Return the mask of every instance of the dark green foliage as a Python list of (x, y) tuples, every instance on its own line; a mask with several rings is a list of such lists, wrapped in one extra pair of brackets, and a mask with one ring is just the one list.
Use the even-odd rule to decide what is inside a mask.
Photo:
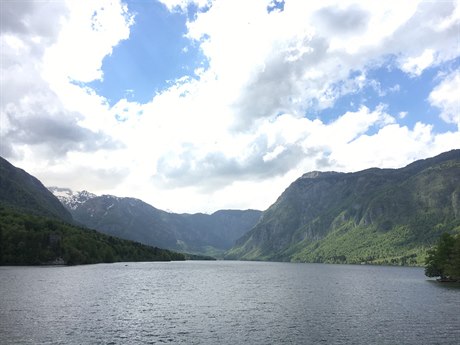
[(272, 206), (263, 213), (259, 222), (254, 228), (237, 241), (236, 245), (227, 253), (227, 258), (237, 259), (343, 263), (364, 263), (410, 265), (423, 265), (427, 250), (439, 237), (443, 232), (460, 233), (460, 150), (454, 150), (429, 159), (415, 162), (402, 169), (380, 169), (374, 168), (354, 173), (319, 172), (307, 173), (291, 184)]
[(27, 215), (0, 205), (0, 264), (5, 265), (31, 265), (64, 263), (69, 265), (108, 262), (135, 261), (158, 261), (185, 260), (185, 255), (144, 245), (134, 242), (120, 239), (102, 234), (95, 231), (77, 227), (57, 220), (34, 215)]
[[(55, 196), (37, 179), (21, 169), (15, 167), (0, 157), (0, 206), (12, 210), (18, 214), (36, 215), (69, 223), (81, 224), (109, 235), (154, 246), (210, 256), (221, 254), (233, 245), (235, 240), (252, 227), (257, 221), (261, 212), (253, 210), (241, 211), (219, 211), (211, 215), (198, 214), (194, 215), (184, 214), (174, 214), (159, 210), (139, 200), (131, 198), (119, 198), (107, 195), (86, 200), (77, 210), (72, 210), (74, 218)], [(88, 238), (84, 235), (81, 241), (86, 247), (82, 249), (79, 241), (69, 242), (64, 240), (60, 245), (72, 247), (65, 254), (66, 262), (81, 262), (88, 261), (87, 257), (97, 257), (98, 261), (112, 261), (121, 259), (111, 250), (102, 249), (86, 242)], [(57, 222), (49, 221), (45, 224), (37, 223), (36, 218), (25, 219), (17, 234), (7, 240), (16, 240), (18, 251), (32, 246), (34, 233), (45, 228), (49, 231), (57, 231), (63, 227)], [(29, 254), (22, 253), (22, 262), (44, 262), (43, 251), (37, 249), (43, 257), (38, 257), (32, 249)], [(27, 232), (27, 241), (18, 239), (23, 231)], [(167, 258), (164, 253), (157, 252), (160, 259)], [(102, 259), (96, 251), (105, 253)], [(11, 228), (6, 228), (9, 237)], [(145, 257), (137, 254), (131, 257)], [(8, 258), (14, 254), (8, 253)]]
[(184, 253), (186, 260), (190, 260), (207, 261), (214, 261), (217, 259), (211, 256), (196, 254), (192, 254)]
[(426, 260), (425, 275), (429, 277), (439, 277), (443, 280), (460, 280), (460, 235), (454, 236), (444, 232), (439, 239), (435, 247), (429, 250)]

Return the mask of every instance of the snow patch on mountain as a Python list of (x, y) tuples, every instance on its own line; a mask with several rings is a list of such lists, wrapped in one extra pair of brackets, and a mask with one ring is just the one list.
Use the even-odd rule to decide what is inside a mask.
[(73, 191), (68, 188), (62, 188), (53, 186), (48, 188), (59, 200), (64, 206), (71, 210), (75, 210), (82, 204), (88, 200), (98, 196), (85, 190), (81, 191)]

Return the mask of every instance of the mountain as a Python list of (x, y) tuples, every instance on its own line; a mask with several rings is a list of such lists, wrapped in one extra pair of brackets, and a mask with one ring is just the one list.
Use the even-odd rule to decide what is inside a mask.
[(39, 180), (21, 169), (14, 166), (4, 159), (0, 157), (0, 204), (12, 208), (28, 213), (59, 219), (69, 222), (73, 221), (70, 213)]
[(89, 199), (77, 207), (72, 213), (75, 220), (92, 229), (121, 238), (137, 241), (145, 244), (149, 244), (167, 248), (172, 248), (176, 247), (176, 238), (168, 225), (165, 221), (166, 212), (159, 210), (140, 200), (132, 198), (122, 198), (109, 195), (104, 195)]
[(75, 192), (68, 188), (61, 188), (53, 186), (54, 187), (48, 187), (48, 190), (53, 193), (54, 196), (57, 197), (60, 202), (69, 210), (74, 210), (78, 208), (78, 206), (90, 199), (96, 197), (96, 195), (87, 191), (83, 191)]
[(427, 247), (433, 243), (442, 232), (460, 232), (460, 150), (454, 150), (429, 159), (417, 161), (401, 169), (383, 169), (373, 168), (354, 173), (322, 172), (313, 172), (305, 174), (290, 185), (272, 206), (263, 213), (260, 220), (252, 230), (245, 234), (227, 254), (227, 258), (237, 259), (343, 263), (362, 263), (419, 264), (423, 262)]
[(177, 238), (178, 247), (185, 251), (188, 251), (218, 256), (233, 246), (236, 240), (242, 236), (252, 228), (258, 221), (262, 212), (255, 210), (219, 210), (210, 215), (206, 214), (180, 214), (168, 213), (166, 216), (167, 223), (173, 228)]
[(71, 215), (56, 197), (37, 179), (23, 170), (15, 167), (0, 157), (0, 265), (59, 264), (84, 264), (104, 262), (127, 261), (156, 261), (185, 260), (185, 255), (166, 250), (112, 237), (84, 228), (75, 226)]
[(79, 227), (54, 219), (20, 212), (0, 205), (0, 265), (29, 265), (52, 264), (64, 264), (68, 265), (136, 261), (160, 261), (185, 260), (185, 256), (182, 254), (110, 236), (91, 230)]
[(88, 227), (110, 235), (151, 245), (194, 253), (213, 255), (219, 255), (233, 246), (236, 240), (252, 228), (257, 222), (262, 212), (254, 210), (220, 210), (210, 215), (206, 214), (180, 214), (170, 213), (156, 208), (138, 199), (130, 198), (123, 198), (109, 195), (97, 196), (88, 192), (74, 192), (66, 188), (49, 187), (50, 189), (70, 211), (76, 221)]

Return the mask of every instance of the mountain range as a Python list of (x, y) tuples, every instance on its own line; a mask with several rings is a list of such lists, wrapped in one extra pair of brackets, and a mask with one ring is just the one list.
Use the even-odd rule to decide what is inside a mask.
[(0, 157), (0, 265), (75, 264), (84, 264), (121, 261), (159, 261), (182, 260), (187, 258), (182, 254), (113, 237), (76, 225), (70, 213), (61, 203), (40, 181), (23, 170), (13, 166), (7, 161)]
[(261, 211), (253, 210), (220, 210), (210, 215), (201, 213), (195, 214), (179, 214), (167, 212), (156, 208), (138, 199), (108, 195), (97, 196), (87, 191), (75, 192), (67, 188), (49, 187), (50, 191), (59, 199), (72, 215), (75, 221), (88, 227), (110, 235), (139, 242), (145, 244), (191, 253), (219, 256), (234, 245), (236, 240), (252, 228), (260, 218)]
[[(46, 221), (25, 219), (8, 213), (10, 208), (20, 213), (43, 217), (96, 230), (100, 233), (168, 249), (240, 260), (267, 260), (307, 262), (391, 264), (419, 265), (423, 263), (427, 250), (443, 232), (460, 233), (460, 150), (453, 150), (432, 158), (416, 161), (401, 169), (384, 169), (374, 168), (352, 173), (310, 171), (294, 181), (266, 211), (221, 210), (211, 214), (177, 214), (158, 209), (138, 199), (105, 195), (99, 196), (86, 191), (74, 192), (66, 188), (51, 187), (48, 191), (39, 180), (0, 158), (0, 212), (7, 215), (0, 220), (0, 231), (6, 228), (18, 246), (22, 244), (14, 232), (18, 227), (24, 231), (48, 226)], [(46, 231), (51, 237), (55, 224)], [(105, 247), (106, 254), (112, 252)]]
[(296, 261), (305, 262), (354, 263), (422, 264), (428, 247), (444, 232), (460, 232), (460, 150), (454, 150), (429, 159), (417, 161), (401, 169), (380, 169), (374, 168), (354, 173), (316, 172), (306, 173), (290, 185), (281, 195), (273, 205), (263, 212), (260, 220), (251, 231), (245, 234), (227, 254), (228, 259)]

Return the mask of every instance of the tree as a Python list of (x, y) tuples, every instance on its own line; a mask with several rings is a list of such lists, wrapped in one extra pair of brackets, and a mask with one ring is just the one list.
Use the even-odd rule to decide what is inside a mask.
[(3, 260), (3, 230), (1, 223), (0, 225), (0, 264), (2, 264)]
[(439, 239), (434, 249), (429, 250), (428, 255), (426, 260), (425, 275), (429, 277), (439, 277), (443, 280), (457, 280), (460, 276), (460, 236), (455, 237), (447, 233), (443, 233)]
[(455, 239), (453, 244), (449, 262), (446, 268), (446, 272), (448, 276), (456, 280), (460, 280), (460, 235), (457, 235)]

